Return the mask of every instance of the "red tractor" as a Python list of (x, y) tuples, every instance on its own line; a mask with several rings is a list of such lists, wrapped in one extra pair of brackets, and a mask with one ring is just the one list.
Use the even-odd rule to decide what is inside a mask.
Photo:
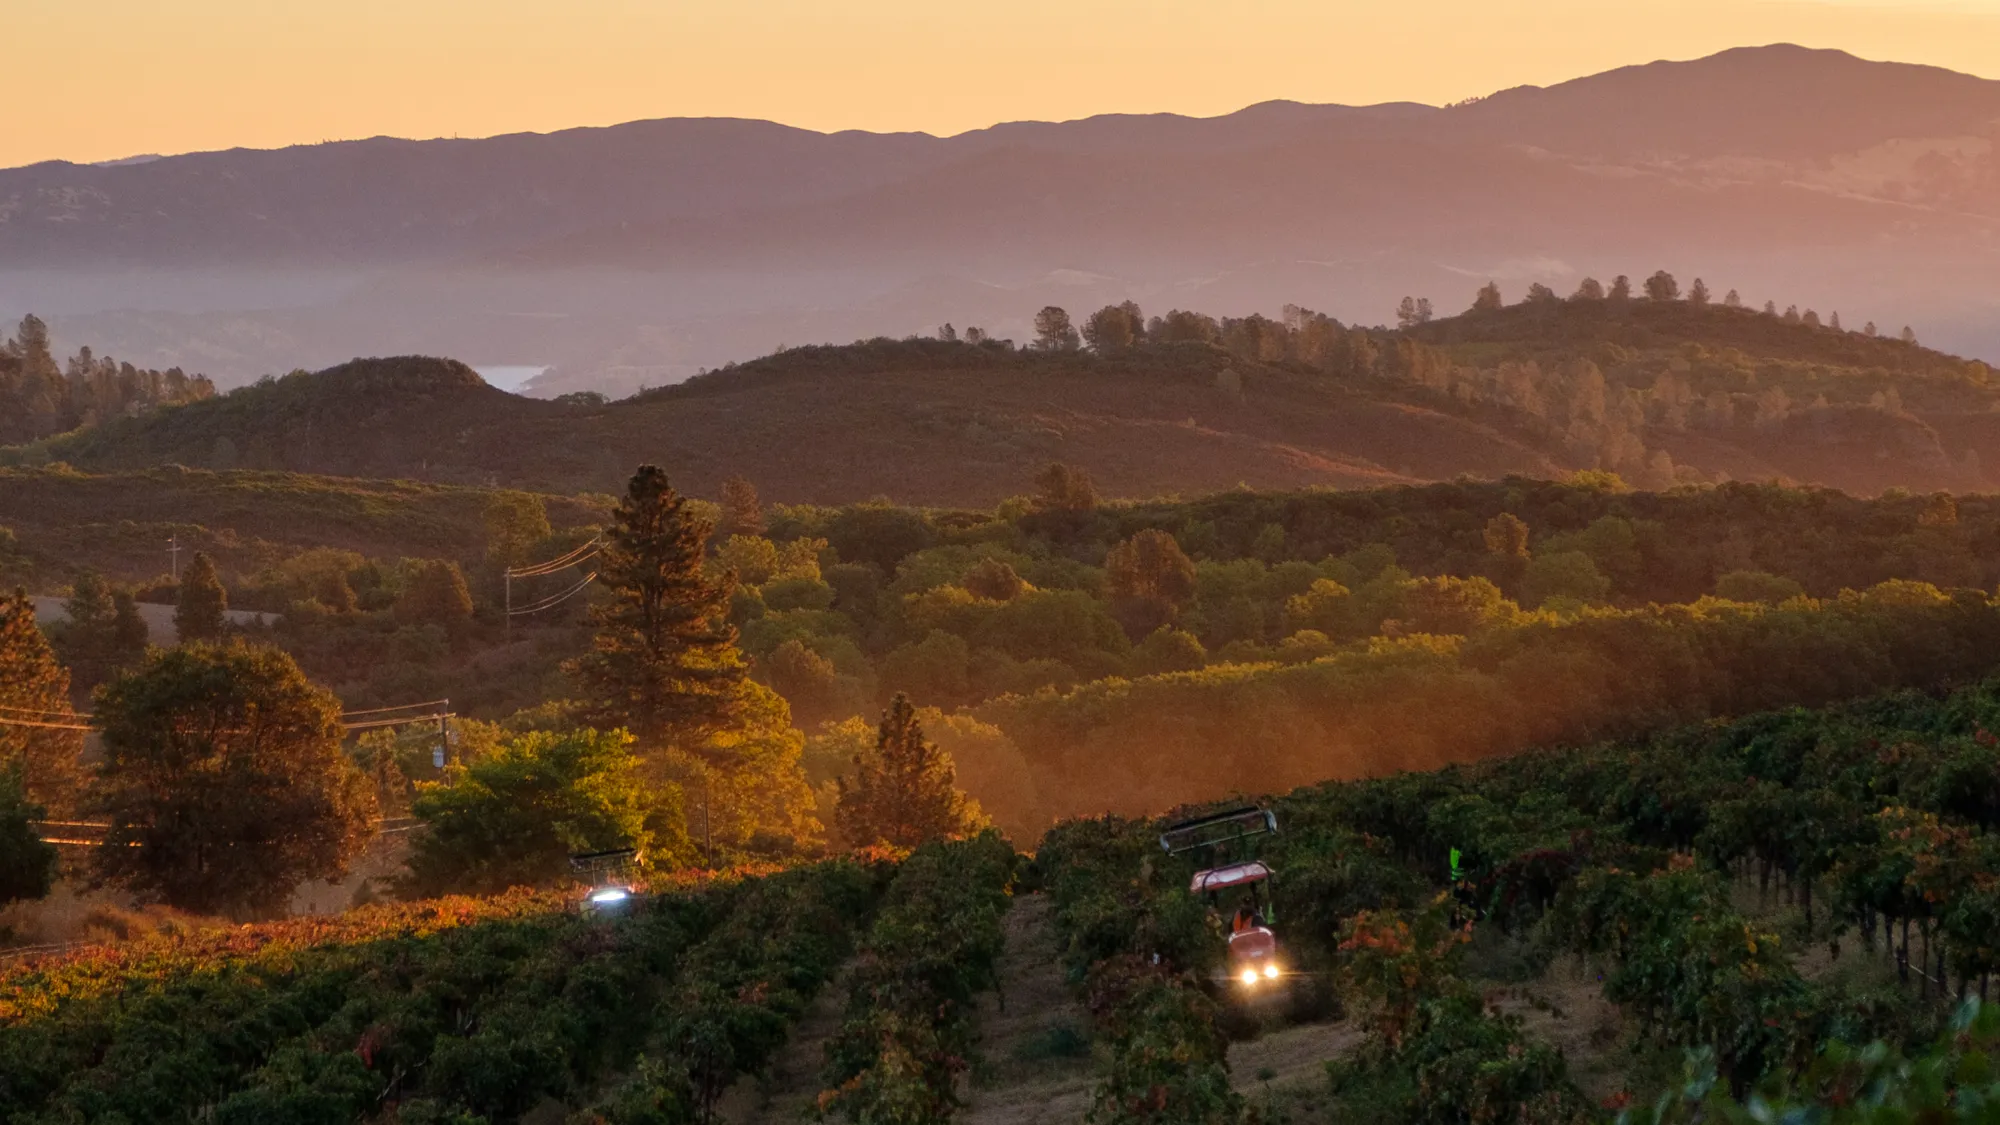
[(1273, 924), (1275, 920), (1270, 895), (1271, 867), (1253, 856), (1255, 838), (1277, 832), (1276, 815), (1264, 808), (1246, 807), (1177, 823), (1162, 833), (1159, 841), (1169, 856), (1199, 852), (1201, 862), (1213, 864), (1193, 873), (1189, 892), (1203, 898), (1219, 913), (1226, 903), (1234, 908), (1229, 916), (1226, 952), (1227, 977), (1247, 992), (1270, 991), (1286, 974)]

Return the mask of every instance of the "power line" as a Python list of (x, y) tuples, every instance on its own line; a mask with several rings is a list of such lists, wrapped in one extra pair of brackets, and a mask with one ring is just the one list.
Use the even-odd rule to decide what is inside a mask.
[[(457, 717), (454, 712), (431, 713), (384, 719), (372, 719), (358, 723), (344, 721), (352, 717), (378, 715), (421, 708), (447, 706), (449, 700), (434, 700), (418, 703), (341, 713), (342, 726), (349, 731), (444, 720)], [(0, 725), (39, 729), (69, 730), (89, 733), (101, 731), (101, 727), (93, 725), (94, 715), (47, 710), (9, 707), (0, 704), (0, 711), (15, 711), (20, 713), (83, 720), (83, 723), (50, 722), (45, 718), (24, 718), (0, 713)]]
[(508, 578), (527, 578), (555, 572), (578, 564), (599, 552), (602, 547), (602, 537), (598, 536), (590, 541), (553, 560), (505, 570)]
[(342, 712), (341, 718), (345, 719), (394, 711), (411, 710), (419, 708), (447, 706), (449, 702), (448, 698), (430, 701), (364, 710), (354, 710)]
[(530, 606), (517, 609), (513, 602), (512, 585), (515, 580), (542, 576), (579, 566), (597, 556), (603, 550), (603, 535), (599, 534), (588, 542), (553, 560), (523, 567), (506, 569), (503, 573), (504, 597), (504, 611), (503, 621), (510, 638), (513, 618), (546, 610), (560, 604), (589, 584), (598, 575), (593, 572), (576, 585), (558, 595), (542, 599)]
[(552, 608), (574, 596), (598, 578), (598, 572), (594, 571), (563, 592), (540, 600), (527, 606), (518, 608), (509, 608), (507, 612), (510, 617), (536, 613)]
[(93, 726), (45, 722), (11, 718), (4, 716), (0, 716), (0, 725), (14, 726), (28, 728), (61, 730), (85, 732), (96, 732), (99, 728)]
[(402, 718), (374, 720), (357, 723), (347, 723), (342, 725), (350, 732), (432, 722), (441, 722), (457, 717), (455, 713), (448, 712)]
[(0, 704), (0, 711), (9, 711), (27, 715), (46, 716), (55, 716), (67, 718), (89, 719), (93, 717), (89, 714), (76, 712), (68, 709), (52, 709), (30, 708)]

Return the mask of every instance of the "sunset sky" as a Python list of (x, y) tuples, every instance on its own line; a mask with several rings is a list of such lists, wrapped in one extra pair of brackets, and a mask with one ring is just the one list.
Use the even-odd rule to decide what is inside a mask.
[(237, 146), (263, 147), (370, 136), (475, 136), (671, 116), (756, 116), (816, 129), (961, 131), (1006, 120), (1074, 118), (1102, 112), (1171, 111), (1209, 116), (1275, 97), (1317, 102), (1452, 101), (1514, 85), (1551, 83), (1631, 63), (1700, 56), (1726, 47), (1786, 41), (2000, 77), (2000, 0), (1799, 2), (1792, 0), (1232, 0), (289, 0), (13, 0), (7, 20), (13, 110), (0, 134), (0, 167), (54, 158), (86, 161)]

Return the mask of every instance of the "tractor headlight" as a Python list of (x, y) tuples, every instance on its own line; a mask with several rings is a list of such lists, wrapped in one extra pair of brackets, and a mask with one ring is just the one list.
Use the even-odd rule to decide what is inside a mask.
[(1255, 968), (1245, 968), (1240, 975), (1240, 979), (1245, 986), (1253, 986), (1257, 983), (1258, 976)]
[(1266, 964), (1263, 971), (1263, 975), (1268, 979), (1276, 979), (1279, 975), (1280, 971), (1278, 965), (1274, 962)]

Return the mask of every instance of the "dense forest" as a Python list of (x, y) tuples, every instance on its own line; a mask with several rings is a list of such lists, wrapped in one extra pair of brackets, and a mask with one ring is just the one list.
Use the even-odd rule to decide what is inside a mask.
[(31, 314), (21, 322), (14, 337), (0, 345), (0, 444), (21, 444), (97, 425), (158, 407), (202, 400), (215, 396), (215, 386), (203, 375), (187, 375), (178, 367), (164, 371), (146, 370), (105, 357), (95, 357), (87, 346), (61, 366), (51, 352), (46, 324)]
[[(831, 785), (890, 699), (907, 695), (957, 761), (960, 778), (1002, 824), (1026, 832), (1065, 814), (1156, 807), (1227, 789), (1255, 790), (1473, 758), (1772, 706), (1828, 702), (1895, 685), (1919, 687), (1985, 674), (2000, 576), (2000, 508), (1985, 496), (1887, 494), (1867, 500), (1828, 490), (1736, 483), (1633, 492), (1611, 474), (1342, 491), (1234, 492), (1185, 501), (1107, 502), (1082, 473), (1057, 464), (995, 510), (763, 504), (747, 480), (691, 506), (713, 530), (703, 556), (707, 574), (733, 583), (727, 611), (751, 675), (787, 702), (813, 786)], [(611, 500), (191, 469), (102, 477), (60, 470), (7, 470), (0, 520), (14, 525), (0, 567), (51, 589), (94, 569), (144, 602), (174, 602), (166, 541), (215, 559), (231, 607), (275, 615), (247, 634), (281, 647), (353, 709), (442, 697), (484, 722), (559, 707), (574, 692), (558, 668), (588, 646), (589, 562), (510, 580), (505, 574), (587, 548)], [(108, 674), (109, 664), (50, 625), (84, 689)], [(450, 574), (465, 594), (437, 597), (438, 574)], [(143, 518), (165, 505), (183, 514), (176, 522)]]

